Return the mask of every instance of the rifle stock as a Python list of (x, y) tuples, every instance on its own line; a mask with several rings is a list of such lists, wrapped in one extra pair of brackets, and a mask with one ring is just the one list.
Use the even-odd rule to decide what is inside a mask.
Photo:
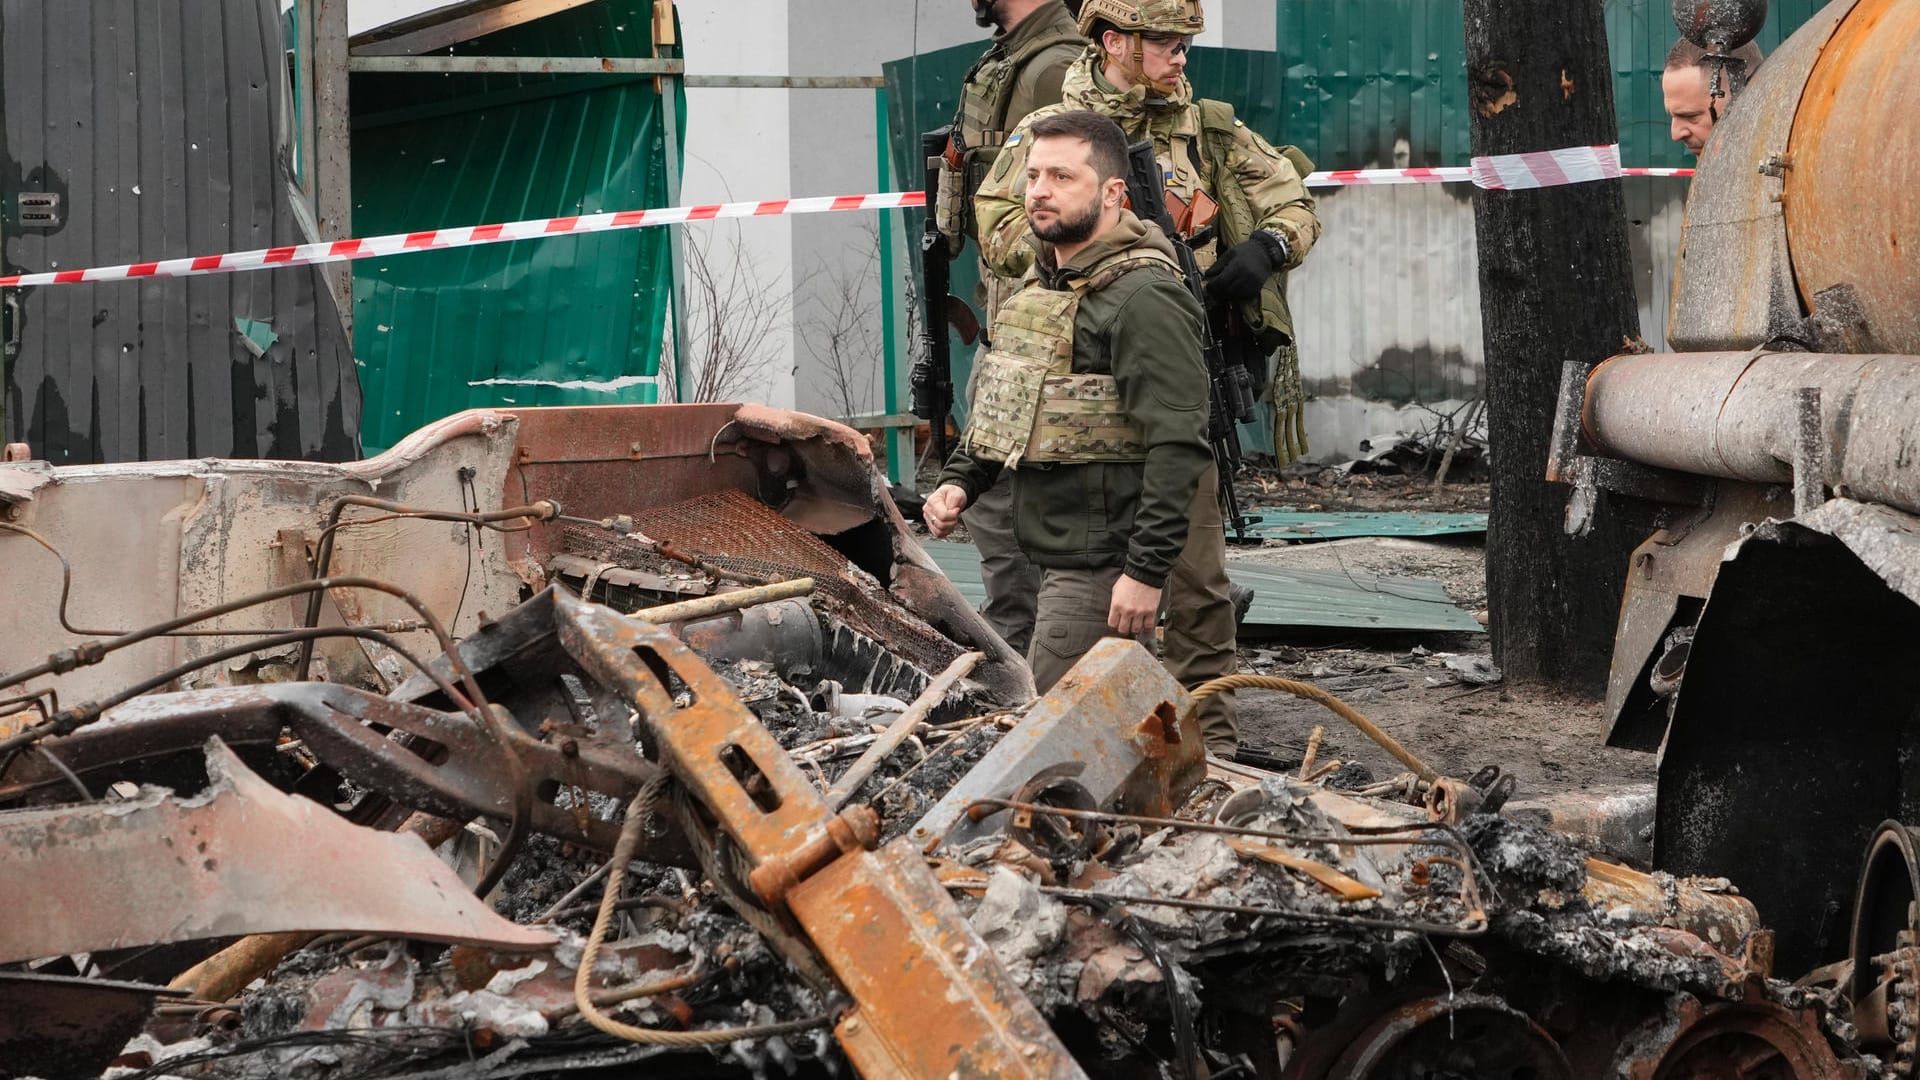
[(1219, 497), (1224, 517), (1237, 542), (1248, 543), (1247, 527), (1260, 519), (1245, 517), (1240, 509), (1232, 478), (1243, 461), (1236, 424), (1252, 420), (1256, 401), (1251, 377), (1243, 366), (1229, 362), (1206, 314), (1206, 303), (1200, 270), (1191, 246), (1178, 231), (1165, 200), (1165, 176), (1149, 140), (1130, 145), (1126, 196), (1135, 215), (1158, 226), (1174, 248), (1184, 283), (1200, 307), (1204, 355), (1210, 383), (1210, 403), (1207, 435), (1218, 470)]

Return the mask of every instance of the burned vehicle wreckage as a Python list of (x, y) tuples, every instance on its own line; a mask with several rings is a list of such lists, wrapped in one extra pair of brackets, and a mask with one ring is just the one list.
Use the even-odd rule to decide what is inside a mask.
[(832, 423), (753, 406), (641, 406), (464, 413), (376, 458), (344, 466), (221, 461), (2, 470), (17, 617), (0, 661), (9, 673), (0, 814), (1, 1069), (13, 1076), (249, 1076), (826, 1075), (1523, 1076), (1864, 1075), (1844, 985), (1776, 981), (1774, 934), (1725, 879), (1643, 872), (1577, 835), (1582, 800), (1517, 802), (1497, 767), (1464, 781), (1440, 775), (1373, 728), (1409, 771), (1357, 790), (1309, 764), (1286, 776), (1204, 756), (1187, 692), (1137, 643), (1107, 641), (1045, 697), (916, 545), (884, 489), (863, 438)]
[[(1137, 643), (1105, 641), (1046, 696), (913, 539), (855, 431), (756, 405), (477, 410), (439, 421), (377, 458), (341, 466), (225, 460), (94, 466), (0, 465), (0, 543), (11, 616), (0, 659), (0, 1076), (415, 1078), (623, 1075), (1415, 1078), (1914, 1077), (1920, 1026), (1920, 810), (1909, 771), (1920, 692), (1904, 653), (1920, 635), (1919, 322), (1913, 237), (1920, 201), (1895, 169), (1847, 168), (1850, 152), (1920, 164), (1910, 97), (1920, 79), (1920, 8), (1887, 0), (1837, 0), (1772, 56), (1717, 131), (1692, 195), (1671, 355), (1631, 355), (1567, 373), (1550, 474), (1569, 485), (1568, 528), (1581, 529), (1616, 494), (1668, 503), (1668, 526), (1637, 551), (1616, 637), (1610, 740), (1662, 754), (1652, 803), (1518, 792), (1494, 762), (1467, 779), (1441, 775), (1347, 706), (1306, 685), (1237, 675), (1234, 686), (1312, 696), (1380, 742), (1407, 770), (1374, 783), (1306, 763), (1285, 775), (1205, 756), (1188, 693)], [(1850, 232), (1862, 204), (1888, 211)]]

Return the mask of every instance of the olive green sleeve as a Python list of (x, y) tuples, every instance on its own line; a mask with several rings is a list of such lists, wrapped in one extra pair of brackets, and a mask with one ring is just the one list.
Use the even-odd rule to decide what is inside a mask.
[(977, 457), (962, 445), (952, 452), (935, 485), (955, 484), (966, 492), (969, 505), (997, 482), (1004, 467), (1002, 462)]
[(1290, 255), (1284, 270), (1292, 270), (1303, 261), (1321, 234), (1321, 225), (1316, 212), (1316, 204), (1293, 162), (1245, 124), (1235, 121), (1233, 142), (1227, 158), (1228, 169), (1244, 190), (1258, 218), (1255, 228), (1276, 230), (1287, 239)]
[(1020, 278), (1031, 267), (1035, 253), (1024, 206), (1025, 176), (1031, 124), (1039, 118), (1060, 111), (1057, 105), (1028, 115), (1011, 134), (975, 195), (975, 219), (983, 262), (994, 273), (1007, 278)]
[(1189, 292), (1169, 272), (1135, 271), (1114, 284), (1115, 314), (1108, 333), (1114, 375), (1123, 405), (1147, 447), (1140, 501), (1134, 517), (1124, 568), (1126, 574), (1149, 586), (1162, 588), (1186, 542), (1189, 508), (1199, 482), (1212, 459), (1207, 437), (1209, 381), (1201, 348), (1202, 313)]
[(1016, 121), (1041, 108), (1058, 104), (1062, 101), (1064, 80), (1070, 66), (1084, 52), (1080, 46), (1061, 44), (1048, 48), (1031, 59), (1022, 70), (1009, 99), (1008, 118)]

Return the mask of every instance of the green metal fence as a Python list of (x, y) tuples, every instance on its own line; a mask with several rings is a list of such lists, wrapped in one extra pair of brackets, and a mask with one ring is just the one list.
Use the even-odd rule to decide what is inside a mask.
[[(667, 231), (644, 229), (432, 252), (353, 263), (355, 348), (365, 395), (363, 441), (370, 455), (432, 419), (481, 406), (643, 403), (655, 401), (671, 288)], [(651, 78), (614, 76), (356, 75), (353, 84), (354, 233), (367, 235), (665, 205), (667, 194), (661, 100)], [(604, 0), (470, 42), (458, 51), (482, 55), (648, 56), (652, 6), (644, 0)]]

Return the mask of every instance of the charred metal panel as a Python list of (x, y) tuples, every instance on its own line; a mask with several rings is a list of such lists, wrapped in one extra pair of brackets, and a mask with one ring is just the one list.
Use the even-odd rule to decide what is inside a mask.
[[(82, 4), (5, 0), (0, 5), (1, 210), (6, 273), (36, 272), (273, 247), (311, 240), (299, 222), (285, 152), (292, 115), (278, 5), (270, 0), (102, 0)], [(290, 268), (229, 275), (29, 288), (9, 297), (6, 332), (6, 436), (58, 465), (211, 456), (349, 461), (359, 455), (360, 392), (347, 337), (318, 268)], [(53, 221), (21, 219), (22, 206), (46, 214), (44, 194), (58, 196)]]
[(1659, 779), (1655, 840), (1656, 866), (1671, 873), (1729, 876), (1778, 933), (1778, 970), (1799, 971), (1846, 956), (1850, 903), (1862, 853), (1880, 821), (1915, 819), (1920, 793), (1907, 764), (1919, 750), (1920, 669), (1912, 661), (1913, 642), (1920, 639), (1920, 606), (1891, 587), (1854, 549), (1879, 562), (1890, 556), (1874, 550), (1906, 538), (1898, 562), (1914, 564), (1912, 518), (1866, 507), (1900, 521), (1876, 529), (1835, 527), (1845, 542), (1792, 523), (1762, 525), (1722, 567), (1696, 633), (1665, 746)]

